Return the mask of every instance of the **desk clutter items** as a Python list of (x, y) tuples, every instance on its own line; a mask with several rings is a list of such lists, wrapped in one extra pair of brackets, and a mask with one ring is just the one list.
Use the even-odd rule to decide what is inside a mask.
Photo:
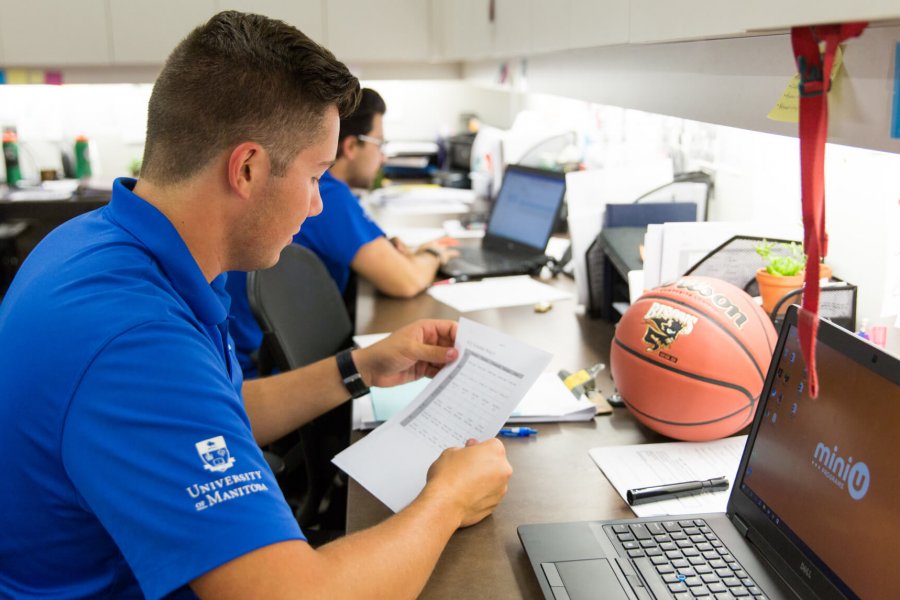
[(614, 381), (628, 408), (641, 423), (665, 436), (688, 441), (707, 441), (728, 436), (750, 424), (763, 386), (777, 334), (769, 318), (747, 293), (724, 281), (706, 277), (684, 277), (669, 285), (653, 289), (644, 294), (624, 314), (617, 327), (611, 349), (611, 370)]
[[(528, 391), (506, 420), (507, 424), (554, 422), (588, 421), (603, 410), (602, 396), (593, 392), (574, 394), (568, 389), (560, 378), (552, 373), (542, 373)], [(369, 396), (354, 400), (359, 419), (354, 428), (365, 430), (372, 429), (389, 420), (408, 406), (430, 383), (431, 379), (424, 378), (390, 388), (371, 387)]]

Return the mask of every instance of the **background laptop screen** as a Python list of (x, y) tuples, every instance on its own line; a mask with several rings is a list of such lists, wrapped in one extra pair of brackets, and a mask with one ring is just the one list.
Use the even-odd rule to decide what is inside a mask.
[(865, 598), (883, 597), (886, 590), (900, 590), (900, 570), (896, 566), (897, 555), (887, 549), (897, 548), (900, 514), (896, 507), (900, 491), (900, 470), (895, 465), (900, 456), (900, 436), (896, 430), (900, 419), (900, 400), (895, 384), (820, 341), (816, 347), (820, 390), (819, 399), (811, 400), (806, 393), (807, 380), (796, 327), (791, 326), (769, 395), (765, 400), (763, 416), (740, 488), (789, 537), (825, 572), (833, 572), (853, 594)]
[(501, 236), (537, 248), (542, 252), (545, 247), (555, 221), (565, 188), (565, 179), (558, 176), (547, 176), (532, 172), (525, 172), (510, 168), (505, 173), (503, 183), (490, 218), (487, 231), (492, 235)]

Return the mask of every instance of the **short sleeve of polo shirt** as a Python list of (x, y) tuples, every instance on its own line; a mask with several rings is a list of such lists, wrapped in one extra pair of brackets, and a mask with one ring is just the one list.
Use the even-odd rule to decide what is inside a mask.
[(385, 235), (383, 230), (368, 217), (357, 199), (345, 184), (328, 175), (329, 180), (324, 178), (320, 188), (323, 202), (323, 209), (322, 213), (307, 220), (294, 238), (295, 242), (308, 248), (318, 255), (341, 290), (345, 288), (350, 269), (350, 265), (361, 247), (377, 238)]
[(62, 459), (81, 505), (96, 516), (119, 547), (148, 599), (163, 597), (201, 575), (237, 557), (273, 543), (304, 538), (274, 478), (254, 440), (242, 400), (225, 372), (224, 357), (213, 348), (210, 340), (185, 323), (163, 321), (140, 325), (116, 337), (99, 352), (74, 393), (63, 430)]

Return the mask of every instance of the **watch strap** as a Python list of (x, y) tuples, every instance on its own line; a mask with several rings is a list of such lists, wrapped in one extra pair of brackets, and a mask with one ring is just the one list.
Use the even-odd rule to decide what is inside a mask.
[(360, 397), (369, 393), (369, 389), (365, 384), (356, 367), (351, 353), (354, 348), (348, 348), (337, 353), (336, 358), (338, 368), (344, 385), (347, 390), (354, 399)]
[(426, 247), (421, 250), (423, 252), (431, 255), (438, 259), (438, 261), (442, 261), (442, 257), (440, 252), (435, 249), (430, 247)]

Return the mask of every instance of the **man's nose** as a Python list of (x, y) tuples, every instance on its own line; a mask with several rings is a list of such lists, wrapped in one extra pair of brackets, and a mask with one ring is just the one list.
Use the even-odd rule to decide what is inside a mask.
[(324, 207), (320, 192), (318, 184), (317, 184), (313, 193), (310, 204), (309, 216), (317, 216), (322, 212)]

